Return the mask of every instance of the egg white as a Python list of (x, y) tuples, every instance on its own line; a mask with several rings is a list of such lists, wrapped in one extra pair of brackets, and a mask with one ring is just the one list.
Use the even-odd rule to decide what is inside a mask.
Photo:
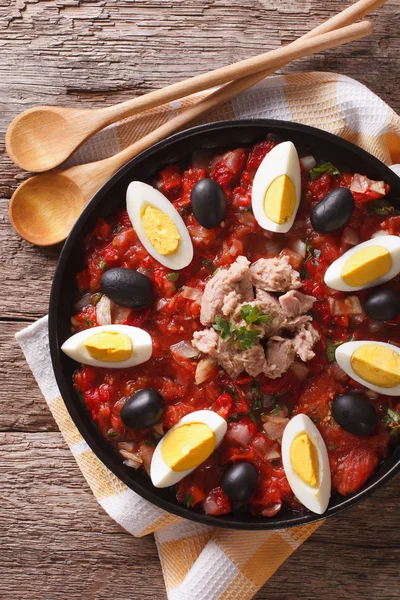
[[(331, 492), (331, 473), (327, 449), (324, 441), (318, 429), (307, 415), (302, 414), (298, 414), (290, 420), (284, 431), (282, 441), (282, 459), (285, 473), (292, 491), (301, 503), (307, 508), (313, 512), (319, 514), (323, 514), (326, 510), (328, 506)], [(306, 432), (310, 439), (314, 444), (317, 450), (319, 466), (319, 484), (318, 488), (314, 488), (306, 484), (295, 472), (292, 466), (290, 455), (290, 451), (293, 440), (300, 434)]]
[(150, 475), (153, 485), (158, 488), (164, 488), (175, 484), (194, 471), (196, 467), (182, 471), (173, 471), (164, 461), (162, 454), (162, 446), (167, 436), (181, 425), (189, 423), (203, 423), (209, 426), (213, 432), (216, 438), (216, 445), (214, 450), (219, 446), (227, 430), (227, 423), (222, 417), (213, 411), (207, 410), (199, 410), (185, 416), (174, 426), (167, 432), (157, 445), (152, 458), (150, 470)]
[[(397, 276), (400, 271), (400, 238), (392, 235), (382, 235), (377, 238), (371, 239), (357, 245), (350, 249), (330, 265), (325, 274), (324, 279), (326, 285), (336, 290), (350, 292), (373, 287), (386, 282)], [(387, 274), (366, 285), (353, 287), (347, 284), (343, 279), (341, 274), (344, 266), (348, 259), (356, 252), (368, 246), (381, 246), (385, 248), (390, 252), (392, 259), (392, 267)]]
[[(282, 233), (289, 231), (292, 226), (296, 216), (301, 197), (301, 174), (299, 158), (295, 147), (293, 143), (289, 141), (281, 143), (273, 148), (266, 156), (261, 163), (255, 175), (252, 190), (252, 208), (254, 216), (261, 227), (266, 230)], [(274, 222), (265, 214), (264, 207), (264, 201), (267, 190), (273, 181), (278, 177), (285, 174), (292, 180), (295, 188), (296, 198), (295, 207), (291, 217), (286, 223), (279, 224)]]
[[(82, 331), (73, 335), (61, 346), (61, 350), (71, 358), (83, 364), (100, 367), (118, 369), (136, 366), (149, 360), (152, 354), (152, 340), (149, 334), (143, 329), (126, 325), (116, 325), (105, 325), (92, 328)], [(133, 352), (131, 357), (125, 361), (115, 362), (101, 361), (92, 357), (82, 343), (95, 334), (102, 332), (116, 332), (127, 336), (132, 340)]]
[(372, 344), (389, 348), (400, 355), (400, 348), (394, 345), (388, 343), (368, 340), (369, 341), (356, 341), (344, 343), (337, 347), (335, 353), (335, 358), (339, 366), (353, 379), (367, 388), (383, 395), (396, 396), (400, 396), (400, 385), (390, 388), (386, 388), (374, 385), (363, 379), (355, 373), (351, 365), (351, 358), (356, 349), (361, 346)]
[[(128, 215), (139, 239), (150, 255), (158, 261), (162, 265), (174, 270), (179, 270), (189, 265), (193, 258), (193, 246), (187, 227), (179, 214), (172, 204), (162, 193), (151, 186), (139, 181), (132, 181), (128, 187), (126, 199)], [(178, 248), (174, 253), (167, 255), (163, 255), (156, 250), (149, 240), (142, 226), (142, 215), (147, 206), (152, 206), (167, 215), (175, 224), (179, 233), (180, 239)]]

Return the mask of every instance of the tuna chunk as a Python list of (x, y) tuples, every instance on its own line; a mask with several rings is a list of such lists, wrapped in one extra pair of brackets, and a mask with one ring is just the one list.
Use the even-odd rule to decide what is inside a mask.
[(286, 317), (277, 299), (271, 294), (261, 289), (257, 289), (256, 294), (256, 300), (250, 304), (257, 305), (261, 314), (265, 314), (271, 317), (270, 321), (266, 324), (261, 325), (263, 326), (265, 336), (270, 336), (275, 334), (281, 330), (286, 324)]
[(306, 323), (298, 332), (292, 341), (296, 352), (302, 361), (306, 361), (310, 360), (314, 358), (315, 354), (312, 350), (314, 343), (318, 341), (320, 337), (319, 334), (310, 323)]
[(236, 379), (242, 371), (246, 371), (250, 375), (255, 377), (264, 371), (265, 360), (264, 348), (258, 342), (251, 348), (245, 351), (242, 351), (236, 348), (229, 342), (220, 340), (215, 358), (221, 367), (227, 372), (231, 379)]
[(219, 337), (218, 333), (213, 329), (205, 329), (205, 330), (194, 332), (193, 336), (192, 345), (198, 350), (203, 353), (212, 355), (217, 348)]
[[(222, 314), (228, 315), (227, 310), (235, 309), (239, 303), (248, 302), (254, 299), (254, 293), (250, 276), (249, 267), (250, 263), (245, 256), (239, 256), (236, 261), (227, 269), (220, 270), (208, 281), (203, 294), (201, 302), (201, 307), (200, 320), (203, 325), (211, 325), (215, 320), (215, 316)], [(226, 301), (225, 313), (223, 310)]]
[(274, 379), (279, 377), (289, 369), (295, 358), (296, 351), (294, 345), (293, 340), (283, 338), (279, 336), (269, 338), (267, 346), (266, 362), (264, 368), (264, 374), (269, 378)]
[(296, 289), (302, 286), (299, 273), (292, 268), (286, 255), (279, 258), (266, 259), (262, 258), (251, 265), (250, 272), (253, 285), (266, 291), (273, 292), (286, 292), (292, 289)]
[(311, 296), (303, 294), (301, 292), (294, 290), (290, 290), (285, 294), (279, 297), (279, 302), (284, 312), (287, 317), (296, 317), (302, 315), (306, 313), (312, 308), (315, 298)]

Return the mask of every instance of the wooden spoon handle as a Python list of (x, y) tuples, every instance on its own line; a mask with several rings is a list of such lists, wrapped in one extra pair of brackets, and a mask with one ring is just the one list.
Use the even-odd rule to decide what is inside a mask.
[[(98, 125), (104, 126), (121, 119), (189, 95), (210, 88), (271, 68), (275, 69), (281, 65), (316, 52), (331, 48), (364, 36), (371, 32), (366, 30), (372, 26), (365, 23), (349, 25), (354, 28), (354, 36), (344, 28), (336, 30), (324, 32), (310, 39), (308, 34), (288, 45), (194, 77), (184, 81), (173, 84), (162, 89), (151, 92), (143, 96), (97, 111)], [(318, 36), (318, 47), (314, 41)], [(326, 30), (326, 24), (320, 28)], [(347, 22), (351, 17), (346, 17)], [(349, 33), (350, 38), (346, 38)]]
[[(129, 160), (156, 143), (183, 128), (191, 122), (254, 84), (254, 75), (249, 75), (232, 82), (211, 93), (205, 98), (137, 141), (126, 149), (111, 157), (97, 162), (76, 166), (65, 170), (65, 174), (74, 178), (75, 182), (81, 187), (88, 201), (104, 182)], [(299, 44), (286, 53), (286, 62), (329, 48), (333, 48), (366, 36), (372, 32), (372, 26), (367, 20), (335, 31), (314, 37), (303, 44)], [(278, 67), (286, 64), (281, 62), (275, 63)], [(257, 73), (258, 78), (262, 79), (264, 74)]]

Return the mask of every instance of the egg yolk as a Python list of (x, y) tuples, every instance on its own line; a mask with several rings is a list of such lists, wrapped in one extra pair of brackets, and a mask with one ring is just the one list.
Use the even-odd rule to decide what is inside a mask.
[(303, 482), (312, 487), (316, 488), (319, 484), (319, 465), (317, 449), (305, 431), (299, 435), (293, 440), (290, 451), (290, 458), (293, 469), (297, 475), (301, 478)]
[(360, 346), (353, 353), (351, 359), (351, 365), (355, 373), (361, 378), (373, 385), (385, 388), (391, 388), (400, 384), (400, 355), (395, 351), (386, 347), (371, 343)]
[(97, 360), (107, 362), (121, 362), (129, 359), (132, 355), (133, 351), (131, 339), (127, 336), (117, 332), (98, 332), (100, 333), (95, 333), (84, 341), (83, 345), (87, 350), (90, 356)]
[(264, 200), (264, 210), (267, 217), (277, 224), (282, 224), (286, 222), (292, 217), (296, 204), (296, 193), (293, 181), (285, 174), (278, 177), (271, 183), (266, 192)]
[(214, 450), (216, 446), (216, 438), (213, 432), (209, 426), (203, 423), (188, 423), (182, 425), (173, 431), (164, 438), (161, 449), (162, 458), (167, 465), (174, 471), (183, 471), (196, 467), (206, 460)]
[(177, 228), (175, 224), (166, 214), (151, 206), (147, 206), (142, 215), (142, 224), (144, 232), (152, 245), (156, 251), (163, 255), (169, 255), (175, 252), (178, 248), (180, 240), (180, 236)]
[(381, 246), (369, 246), (355, 252), (344, 264), (341, 275), (346, 284), (353, 287), (358, 287), (366, 285), (382, 277), (388, 273), (392, 267), (392, 260), (390, 252), (385, 248)]

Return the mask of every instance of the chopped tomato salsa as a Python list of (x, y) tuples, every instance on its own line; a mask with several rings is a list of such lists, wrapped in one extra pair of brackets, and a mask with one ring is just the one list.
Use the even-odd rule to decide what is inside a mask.
[[(106, 222), (101, 218), (85, 242), (85, 269), (76, 275), (78, 299), (87, 298), (87, 302), (72, 318), (73, 331), (78, 332), (99, 325), (96, 306), (100, 297), (100, 278), (106, 270), (117, 267), (137, 270), (151, 279), (156, 299), (150, 308), (132, 309), (116, 305), (113, 309), (113, 322), (143, 328), (152, 337), (153, 351), (150, 360), (138, 366), (125, 369), (109, 369), (82, 365), (75, 373), (75, 385), (100, 431), (117, 448), (139, 457), (138, 463), (148, 471), (153, 451), (160, 437), (186, 414), (203, 409), (211, 409), (228, 421), (228, 429), (221, 445), (206, 461), (176, 485), (177, 500), (188, 507), (201, 507), (210, 514), (218, 515), (230, 512), (234, 506), (219, 484), (225, 466), (240, 461), (250, 462), (258, 471), (257, 489), (245, 508), (255, 515), (274, 516), (284, 503), (295, 510), (303, 510), (288, 484), (282, 464), (279, 433), (269, 436), (262, 426), (270, 416), (282, 418), (270, 421), (276, 428), (289, 417), (301, 413), (308, 415), (320, 431), (328, 449), (333, 489), (344, 495), (354, 493), (362, 487), (388, 453), (391, 442), (396, 441), (394, 423), (387, 418), (388, 409), (400, 415), (400, 401), (393, 397), (366, 391), (380, 419), (373, 436), (356, 436), (341, 428), (333, 419), (331, 405), (336, 395), (363, 387), (349, 378), (334, 360), (334, 349), (343, 342), (362, 339), (384, 341), (400, 346), (400, 319), (385, 322), (371, 321), (363, 310), (364, 290), (354, 294), (333, 290), (324, 283), (325, 270), (349, 248), (370, 238), (377, 230), (400, 235), (400, 218), (389, 211), (371, 211), (371, 203), (382, 197), (378, 188), (361, 176), (356, 180), (355, 209), (344, 230), (329, 234), (321, 234), (310, 225), (310, 210), (333, 189), (354, 186), (353, 173), (321, 174), (313, 180), (302, 168), (302, 198), (294, 225), (285, 235), (261, 229), (251, 211), (252, 182), (260, 163), (276, 144), (272, 138), (248, 148), (238, 148), (216, 156), (197, 156), (185, 164), (167, 165), (150, 183), (169, 199), (182, 217), (193, 241), (194, 257), (191, 264), (177, 273), (163, 266), (149, 254), (139, 240), (123, 207)], [(242, 254), (252, 262), (264, 257), (287, 256), (292, 267), (302, 275), (302, 292), (316, 298), (311, 314), (320, 339), (314, 347), (315, 358), (304, 364), (301, 372), (293, 367), (276, 380), (262, 375), (252, 378), (245, 372), (233, 382), (220, 367), (213, 368), (201, 383), (196, 384), (195, 379), (200, 356), (187, 357), (170, 349), (179, 342), (191, 342), (194, 332), (201, 330), (199, 300), (207, 282), (217, 269), (231, 265)], [(222, 185), (227, 201), (226, 219), (216, 227), (207, 230), (197, 222), (191, 210), (190, 194), (195, 183), (208, 176)], [(161, 425), (134, 431), (123, 424), (120, 413), (126, 399), (142, 388), (154, 388), (163, 395), (165, 407)], [(400, 293), (400, 275), (385, 285)]]

